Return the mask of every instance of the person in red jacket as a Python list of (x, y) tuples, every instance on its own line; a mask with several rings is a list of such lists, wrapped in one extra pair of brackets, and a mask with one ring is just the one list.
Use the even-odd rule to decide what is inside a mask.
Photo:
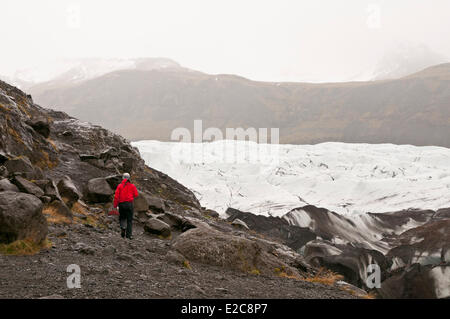
[(118, 186), (115, 193), (114, 202), (114, 207), (115, 209), (119, 208), (119, 219), (121, 230), (121, 236), (124, 238), (132, 239), (132, 232), (133, 210), (133, 202), (136, 197), (138, 197), (138, 193), (137, 189), (134, 184), (130, 183), (130, 174), (124, 173), (122, 182)]

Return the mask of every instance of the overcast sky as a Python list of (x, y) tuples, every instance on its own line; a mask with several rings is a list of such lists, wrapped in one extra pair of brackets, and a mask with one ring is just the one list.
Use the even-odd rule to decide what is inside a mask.
[(396, 51), (400, 47), (414, 48), (421, 47), (448, 59), (450, 55), (450, 0), (310, 0), (306, 1), (298, 0), (133, 0), (122, 1), (108, 0), (0, 0), (0, 37), (1, 45), (0, 74), (10, 74), (19, 69), (56, 58), (99, 57), (131, 58), (136, 57), (168, 57), (187, 67), (209, 73), (232, 73), (258, 80), (285, 81), (337, 81), (349, 79), (371, 71), (382, 57)]

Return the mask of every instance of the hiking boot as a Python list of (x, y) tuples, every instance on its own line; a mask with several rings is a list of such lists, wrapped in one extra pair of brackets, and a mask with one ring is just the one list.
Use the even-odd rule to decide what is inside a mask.
[(125, 238), (126, 232), (126, 230), (125, 229), (121, 229), (121, 237), (124, 238)]
[(132, 240), (135, 238), (132, 236), (127, 236), (127, 239)]

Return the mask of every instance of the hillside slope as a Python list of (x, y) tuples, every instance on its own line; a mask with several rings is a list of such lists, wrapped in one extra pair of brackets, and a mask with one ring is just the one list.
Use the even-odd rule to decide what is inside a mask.
[(37, 102), (68, 112), (82, 119), (104, 126), (133, 140), (152, 139), (168, 141), (174, 128), (185, 127), (192, 130), (194, 119), (202, 119), (204, 128), (217, 127), (223, 130), (228, 127), (280, 128), (281, 143), (303, 144), (318, 143), (326, 141), (431, 145), (450, 147), (450, 64), (442, 64), (400, 79), (382, 81), (320, 84), (255, 82), (234, 75), (210, 75), (185, 69), (155, 70), (123, 70), (111, 73), (86, 81), (62, 86), (53, 81), (29, 89)]

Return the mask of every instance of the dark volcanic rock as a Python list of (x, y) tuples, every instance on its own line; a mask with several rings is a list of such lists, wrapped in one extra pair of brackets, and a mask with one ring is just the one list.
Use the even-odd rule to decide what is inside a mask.
[(62, 200), (61, 196), (60, 196), (58, 188), (55, 182), (54, 181), (50, 181), (46, 186), (44, 190), (45, 196), (47, 196), (51, 198), (53, 200)]
[(147, 220), (144, 226), (145, 231), (151, 234), (160, 235), (164, 237), (169, 237), (171, 234), (171, 230), (169, 225), (162, 221), (154, 218), (149, 218), (151, 219)]
[(105, 178), (97, 178), (89, 180), (87, 187), (87, 190), (88, 198), (91, 202), (98, 203), (102, 203), (111, 201), (114, 192)]
[(13, 179), (14, 183), (22, 192), (34, 195), (34, 196), (39, 197), (44, 196), (44, 191), (39, 187), (35, 184), (19, 176), (17, 176)]
[(4, 166), (0, 166), (0, 176), (1, 178), (5, 178), (8, 177), (8, 173), (9, 175), (7, 168)]
[(276, 275), (277, 269), (282, 270), (287, 274), (293, 276), (300, 276), (297, 270), (282, 261), (271, 253), (271, 246), (262, 244), (256, 241), (220, 232), (210, 228), (201, 227), (184, 232), (176, 239), (173, 247), (190, 261), (194, 261), (202, 263), (245, 272), (255, 272), (270, 276)]
[(0, 151), (0, 165), (3, 165), (9, 158), (9, 156), (8, 156), (2, 151)]
[(59, 215), (71, 218), (73, 217), (73, 213), (72, 212), (62, 200), (54, 200), (45, 206), (46, 210), (51, 210), (53, 214), (54, 213), (55, 213)]
[(5, 243), (10, 243), (17, 240), (27, 239), (31, 239), (38, 243), (42, 242), (46, 238), (47, 232), (47, 222), (42, 213), (43, 204), (37, 197), (28, 194), (6, 191), (8, 192), (0, 192), (0, 242)]
[(50, 134), (50, 126), (49, 122), (46, 118), (42, 117), (34, 119), (27, 121), (27, 124), (31, 126), (35, 131), (43, 136), (43, 137), (48, 138)]
[(165, 209), (165, 205), (162, 199), (152, 196), (145, 194), (143, 195), (145, 196), (147, 203), (148, 201), (149, 208), (153, 211), (157, 213), (164, 213)]
[(32, 179), (36, 177), (35, 174), (35, 170), (28, 157), (24, 156), (20, 156), (9, 160), (5, 163), (5, 166), (9, 173), (10, 174), (18, 173), (22, 173), (25, 177)]
[(116, 190), (118, 186), (122, 181), (122, 175), (113, 175), (105, 177), (105, 178), (109, 185), (113, 190)]
[(142, 192), (140, 192), (138, 197), (134, 200), (134, 211), (139, 213), (140, 212), (147, 212), (149, 209), (149, 204), (146, 198)]
[(0, 192), (7, 191), (19, 192), (19, 190), (16, 185), (12, 184), (8, 179), (1, 179), (0, 182)]
[(196, 227), (192, 222), (187, 219), (173, 213), (165, 212), (167, 213), (162, 214), (157, 217), (158, 219), (163, 221), (168, 224), (172, 228), (181, 232), (184, 232), (190, 229), (196, 228)]
[(57, 187), (60, 195), (64, 199), (65, 199), (67, 205), (70, 207), (83, 196), (81, 194), (69, 176), (65, 176), (58, 182)]
[(46, 187), (51, 183), (51, 181), (47, 179), (42, 179), (44, 180), (33, 180), (33, 183), (39, 187), (44, 191), (45, 191)]

